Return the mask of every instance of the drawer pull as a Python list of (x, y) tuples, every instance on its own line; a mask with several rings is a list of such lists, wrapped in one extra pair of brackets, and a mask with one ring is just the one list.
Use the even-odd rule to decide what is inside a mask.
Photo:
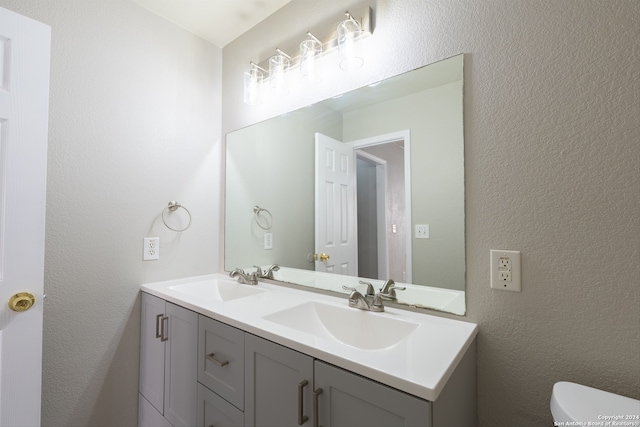
[(313, 427), (322, 427), (320, 426), (319, 425), (319, 407), (318, 398), (323, 392), (323, 388), (319, 388), (313, 392), (313, 406), (314, 418)]
[(303, 425), (308, 419), (307, 415), (303, 415), (304, 410), (303, 407), (303, 391), (304, 387), (308, 385), (308, 380), (304, 380), (298, 384), (298, 425)]
[(214, 353), (211, 353), (207, 355), (206, 358), (207, 359), (213, 362), (219, 366), (222, 367), (229, 364), (229, 362), (228, 360), (222, 361), (219, 360), (214, 357)]

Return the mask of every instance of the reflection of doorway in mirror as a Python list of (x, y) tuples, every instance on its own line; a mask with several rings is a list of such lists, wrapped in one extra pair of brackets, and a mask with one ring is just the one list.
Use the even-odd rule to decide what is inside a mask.
[(408, 231), (411, 221), (410, 190), (409, 150), (410, 144), (410, 134), (407, 130), (350, 142), (356, 151), (357, 163), (357, 219), (358, 241), (358, 276), (381, 280), (392, 278), (397, 281), (411, 283), (411, 237)]
[(404, 282), (406, 259), (405, 236), (406, 225), (404, 221), (405, 205), (404, 182), (404, 145), (402, 140), (372, 146), (356, 150), (357, 187), (358, 276), (384, 280), (390, 278)]

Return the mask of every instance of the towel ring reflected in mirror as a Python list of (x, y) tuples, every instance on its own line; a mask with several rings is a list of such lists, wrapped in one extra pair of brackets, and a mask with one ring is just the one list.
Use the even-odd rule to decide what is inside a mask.
[[(265, 230), (270, 230), (272, 227), (273, 219), (272, 215), (269, 210), (260, 207), (257, 205), (252, 209), (255, 214), (254, 220), (259, 227)], [(261, 213), (265, 212), (268, 215), (262, 215), (264, 217), (261, 222)]]
[[(191, 215), (188, 209), (183, 206), (178, 202), (174, 201), (170, 201), (167, 206), (163, 209), (162, 214), (162, 221), (166, 227), (173, 231), (180, 232), (187, 230), (190, 227), (192, 219)], [(172, 227), (167, 223), (167, 219), (166, 215), (175, 212), (180, 208), (187, 212), (188, 218), (188, 222), (186, 226), (182, 228), (176, 228)]]

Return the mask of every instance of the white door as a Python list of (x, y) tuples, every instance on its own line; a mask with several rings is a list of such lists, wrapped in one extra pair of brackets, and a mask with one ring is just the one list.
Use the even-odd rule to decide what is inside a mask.
[(319, 133), (315, 133), (315, 142), (316, 173), (315, 182), (315, 235), (316, 271), (331, 272), (346, 275), (357, 275), (357, 248), (355, 174), (355, 158), (353, 148), (341, 142)]
[[(43, 293), (46, 164), (47, 154), (48, 104), (50, 49), (50, 27), (0, 7), (0, 426), (40, 426), (41, 404)], [(9, 307), (11, 297), (17, 294), (21, 296), (12, 302), (14, 310)], [(34, 304), (29, 308), (30, 294), (34, 297)]]

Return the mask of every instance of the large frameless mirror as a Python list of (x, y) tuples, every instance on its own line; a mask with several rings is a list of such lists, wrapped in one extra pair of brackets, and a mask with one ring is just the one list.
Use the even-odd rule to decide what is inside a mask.
[(225, 270), (278, 264), (281, 268), (273, 274), (276, 280), (340, 292), (342, 283), (351, 286), (360, 279), (373, 283), (377, 289), (388, 278), (407, 285), (407, 290), (397, 292), (398, 303), (461, 314), (465, 313), (464, 169), (463, 110), (463, 55), (458, 55), (233, 132), (226, 137)]

